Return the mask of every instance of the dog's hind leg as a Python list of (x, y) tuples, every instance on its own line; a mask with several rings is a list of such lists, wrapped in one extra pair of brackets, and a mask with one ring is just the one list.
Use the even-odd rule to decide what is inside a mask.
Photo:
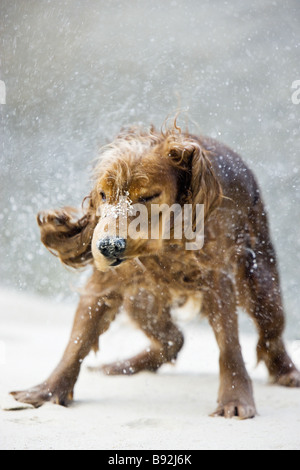
[(161, 306), (154, 295), (145, 290), (140, 290), (135, 297), (126, 297), (125, 306), (127, 312), (135, 323), (146, 335), (151, 341), (151, 346), (139, 354), (126, 360), (106, 365), (101, 367), (102, 371), (108, 375), (128, 374), (129, 375), (137, 373), (143, 370), (155, 371), (163, 364), (175, 360), (179, 352), (183, 345), (183, 336), (177, 327), (173, 324), (170, 313), (169, 308)]
[(270, 239), (267, 219), (261, 204), (260, 209), (256, 215), (254, 222), (256, 226), (256, 238), (254, 242), (246, 244), (244, 253), (239, 260), (238, 287), (240, 294), (240, 305), (245, 308), (254, 320), (259, 334), (259, 341), (257, 347), (258, 361), (263, 360), (267, 366), (272, 382), (291, 387), (300, 387), (300, 374), (288, 354), (283, 341), (283, 335), (285, 319), (281, 295), (279, 275), (276, 264), (276, 254)]

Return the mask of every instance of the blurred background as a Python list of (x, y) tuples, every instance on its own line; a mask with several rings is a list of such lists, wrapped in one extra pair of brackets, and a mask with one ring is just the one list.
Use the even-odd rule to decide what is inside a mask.
[(190, 119), (190, 129), (219, 139), (241, 154), (258, 178), (268, 208), (273, 238), (278, 254), (284, 297), (288, 318), (288, 335), (295, 339), (300, 337), (300, 272), (300, 186), (300, 106), (292, 103), (292, 83), (300, 78), (300, 5), (299, 0), (165, 0), (0, 0), (0, 79), (6, 83), (6, 105), (0, 105), (1, 132), (0, 177), (0, 287), (41, 295), (56, 301), (75, 301), (75, 291), (85, 274), (75, 274), (65, 268), (41, 245), (35, 217), (39, 210), (69, 205), (78, 206), (89, 191), (92, 163), (100, 146), (110, 141), (122, 126), (135, 123), (152, 124), (160, 127), (168, 115), (173, 115), (180, 108), (186, 111)]

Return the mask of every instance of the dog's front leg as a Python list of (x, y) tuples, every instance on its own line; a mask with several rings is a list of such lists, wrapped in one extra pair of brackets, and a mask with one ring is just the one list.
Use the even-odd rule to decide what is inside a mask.
[(10, 392), (17, 401), (31, 404), (37, 408), (48, 401), (65, 406), (72, 400), (74, 386), (77, 380), (82, 362), (92, 348), (96, 349), (98, 344), (98, 337), (106, 330), (118, 311), (121, 300), (115, 296), (111, 296), (106, 305), (102, 299), (94, 295), (85, 295), (81, 297), (76, 314), (70, 339), (62, 358), (60, 362), (48, 379), (39, 385), (24, 391)]
[(226, 418), (231, 418), (235, 416), (241, 419), (245, 419), (254, 417), (256, 413), (251, 381), (245, 367), (238, 336), (238, 322), (236, 310), (236, 305), (235, 290), (231, 280), (225, 275), (219, 275), (217, 281), (214, 279), (214, 289), (210, 289), (205, 297), (205, 308), (211, 325), (215, 334), (218, 345), (220, 349), (220, 384), (217, 409), (211, 416), (223, 416)]

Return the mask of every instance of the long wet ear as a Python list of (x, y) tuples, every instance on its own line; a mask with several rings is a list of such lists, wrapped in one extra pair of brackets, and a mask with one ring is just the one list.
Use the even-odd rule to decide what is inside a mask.
[(89, 199), (88, 203), (82, 213), (77, 209), (71, 207), (67, 207), (57, 210), (39, 213), (37, 219), (41, 232), (41, 240), (48, 250), (57, 257), (65, 264), (74, 268), (79, 268), (85, 266), (93, 261), (91, 249), (91, 242), (93, 234), (97, 221), (91, 197), (85, 199)]
[(204, 213), (206, 218), (219, 206), (222, 196), (222, 189), (219, 181), (214, 171), (209, 158), (209, 154), (204, 150), (196, 140), (180, 136), (177, 138), (172, 137), (167, 144), (168, 155), (173, 165), (179, 170), (179, 178), (181, 183), (179, 191), (183, 192), (182, 202), (193, 204), (193, 213), (197, 214), (195, 209), (197, 204), (204, 204)]

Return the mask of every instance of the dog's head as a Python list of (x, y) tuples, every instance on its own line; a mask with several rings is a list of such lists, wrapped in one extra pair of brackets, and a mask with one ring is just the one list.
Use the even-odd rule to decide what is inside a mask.
[(203, 205), (205, 218), (220, 203), (221, 189), (213, 170), (207, 153), (202, 149), (197, 139), (182, 133), (176, 126), (165, 133), (158, 133), (151, 129), (148, 133), (135, 128), (121, 133), (112, 144), (102, 149), (98, 164), (95, 170), (95, 185), (90, 197), (89, 209), (94, 212), (97, 223), (94, 229), (91, 246), (95, 266), (101, 271), (117, 266), (129, 259), (146, 256), (159, 253), (172, 243), (178, 243), (179, 238), (184, 238), (183, 225), (175, 229), (176, 220), (182, 221), (180, 212), (185, 205), (191, 208), (191, 217), (193, 229), (196, 223), (196, 205)]

